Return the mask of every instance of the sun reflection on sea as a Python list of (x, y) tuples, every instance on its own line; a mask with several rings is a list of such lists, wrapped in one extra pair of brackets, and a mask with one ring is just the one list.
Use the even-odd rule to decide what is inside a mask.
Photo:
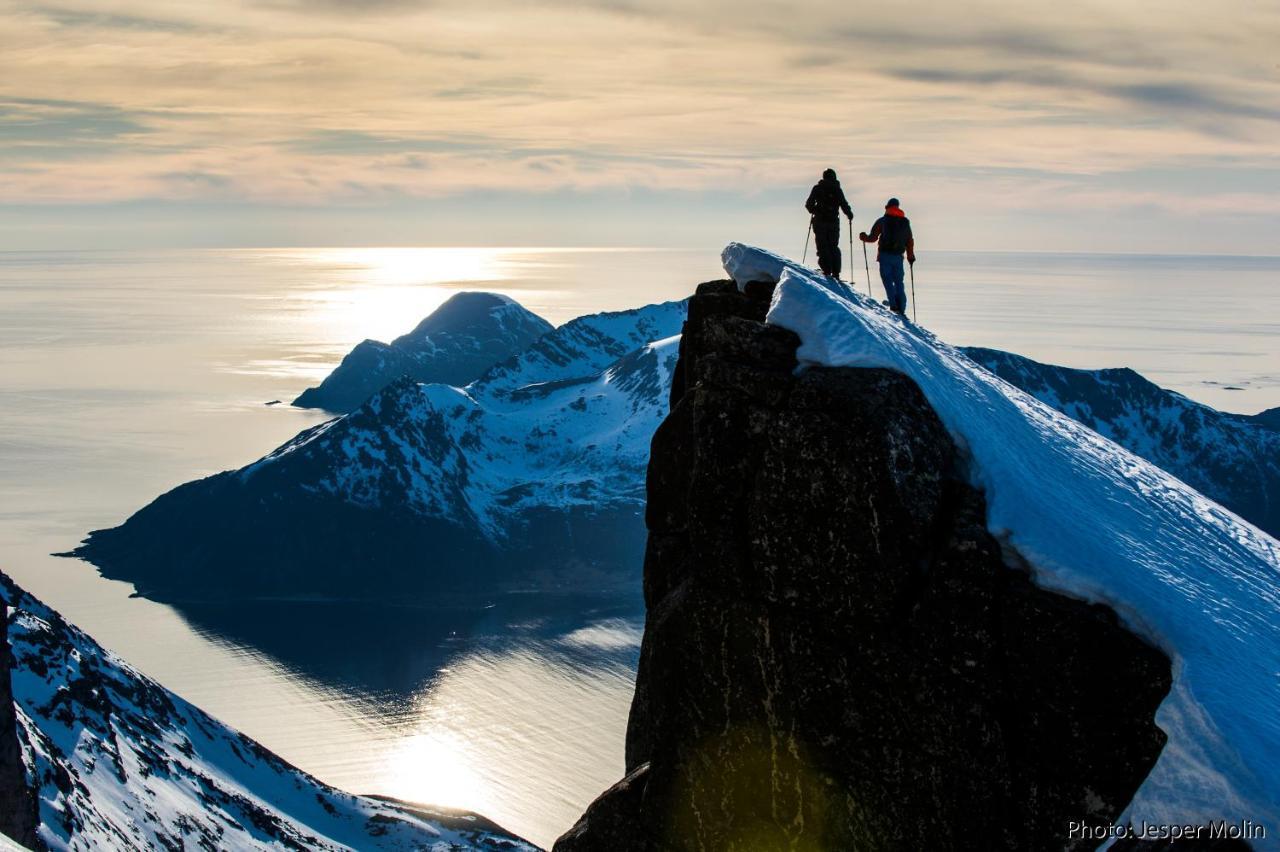
[(274, 259), (308, 268), (312, 277), (310, 285), (291, 294), (292, 310), (303, 313), (302, 321), (326, 339), (350, 345), (366, 338), (387, 342), (407, 332), (456, 292), (479, 289), (513, 295), (518, 289), (521, 302), (531, 307), (555, 293), (528, 283), (543, 278), (527, 250), (506, 248), (420, 247), (363, 247), (276, 250)]
[(390, 755), (388, 792), (391, 796), (413, 802), (468, 809), (483, 813), (491, 802), (490, 787), (475, 771), (477, 760), (466, 740), (445, 726), (432, 726), (400, 741)]
[(414, 698), (414, 706), (403, 718), (412, 719), (411, 727), (389, 747), (383, 776), (368, 780), (371, 789), (411, 802), (457, 807), (479, 812), (505, 826), (518, 825), (526, 838), (548, 846), (579, 817), (584, 802), (622, 775), (625, 726), (633, 685), (630, 657), (638, 650), (639, 624), (612, 620), (576, 636), (547, 641), (531, 640), (528, 647), (497, 650), (470, 649), (453, 660)]

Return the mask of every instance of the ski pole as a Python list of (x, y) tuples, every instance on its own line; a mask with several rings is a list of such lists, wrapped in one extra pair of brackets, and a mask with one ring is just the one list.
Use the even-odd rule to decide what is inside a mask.
[(914, 264), (913, 262), (909, 264), (910, 271), (911, 293), (911, 299), (913, 311), (913, 323), (917, 322), (916, 301), (914, 286)]
[(869, 262), (867, 258), (867, 250), (866, 243), (863, 241), (864, 259), (864, 267), (866, 268), (866, 272), (868, 288), (868, 296), (874, 299), (872, 294), (870, 277), (869, 274)]
[(804, 251), (802, 258), (802, 265), (805, 265), (807, 258), (807, 249), (812, 229), (812, 219), (811, 217), (806, 235)]
[[(853, 233), (852, 216), (851, 215), (848, 220), (849, 230), (850, 255), (853, 255)], [(850, 271), (850, 289), (853, 290), (852, 281), (852, 274)], [(850, 258), (849, 263), (853, 262)]]

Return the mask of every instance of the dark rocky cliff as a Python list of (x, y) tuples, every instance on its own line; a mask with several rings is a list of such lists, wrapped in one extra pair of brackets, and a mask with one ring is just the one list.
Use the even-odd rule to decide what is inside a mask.
[(1168, 657), (1125, 629), (1111, 610), (1042, 590), (986, 530), (984, 496), (965, 483), (962, 456), (914, 383), (884, 370), (814, 369), (795, 375), (795, 335), (763, 323), (769, 287), (703, 284), (690, 305), (669, 415), (654, 437), (648, 479), (645, 636), (627, 737), (626, 778), (602, 795), (555, 847), (557, 851), (1070, 849), (1069, 821), (1099, 825), (1117, 818), (1157, 759), (1166, 738), (1152, 719), (1171, 682)]
[(37, 837), (38, 815), (35, 798), (28, 784), (17, 731), (17, 719), (10, 677), (13, 664), (12, 650), (8, 640), (8, 607), (0, 600), (0, 832), (26, 847), (34, 849), (43, 848)]

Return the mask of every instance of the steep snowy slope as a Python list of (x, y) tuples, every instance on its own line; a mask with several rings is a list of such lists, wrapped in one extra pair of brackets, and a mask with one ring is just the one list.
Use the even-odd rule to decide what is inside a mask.
[(1130, 369), (1081, 370), (1043, 364), (1021, 356), (995, 350), (970, 347), (963, 352), (1000, 377), (1165, 470), (1273, 535), (1280, 534), (1280, 433), (1265, 425), (1267, 412), (1252, 418), (1224, 413), (1157, 386)]
[(1175, 682), (1156, 719), (1170, 738), (1159, 760), (1126, 812), (1129, 819), (1159, 823), (1253, 820), (1268, 826), (1268, 839), (1258, 845), (1274, 849), (1280, 836), (1280, 639), (1280, 543), (1171, 476), (975, 365), (967, 356), (861, 296), (768, 252), (732, 243), (723, 254), (726, 269), (740, 285), (754, 279), (780, 280), (767, 320), (800, 335), (799, 360), (815, 365), (885, 367), (912, 377), (970, 459), (972, 480), (986, 492), (989, 529), (1006, 540), (1033, 568), (1037, 581), (1050, 588), (1110, 605), (1174, 659)]
[(169, 597), (319, 594), (344, 598), (406, 596), (422, 600), (515, 587), (613, 584), (634, 577), (643, 553), (643, 481), (650, 437), (664, 413), (685, 305), (675, 302), (573, 320), (465, 388), (398, 380), (353, 413), (309, 430), (252, 465), (178, 487), (137, 513), (118, 529), (94, 532), (78, 552), (110, 576), (131, 580), (145, 593)]
[(356, 346), (318, 387), (306, 389), (292, 404), (299, 406), (341, 412), (351, 411), (393, 380), (406, 375), (418, 381), (462, 386), (478, 378), (486, 369), (524, 350), (553, 326), (507, 297), (491, 293), (469, 292), (452, 296), (410, 332), (388, 343), (368, 339)]
[(234, 849), (239, 850), (534, 850), (480, 817), (466, 813), (404, 807), (346, 794), (323, 785), (146, 678), (0, 574), (0, 593), (10, 608), (8, 632), (14, 655), (11, 679), (24, 758), (38, 798), (40, 838), (49, 849), (104, 850)]

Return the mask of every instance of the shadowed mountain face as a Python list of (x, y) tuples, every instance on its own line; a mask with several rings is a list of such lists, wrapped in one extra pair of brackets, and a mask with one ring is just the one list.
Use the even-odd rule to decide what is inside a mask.
[(513, 589), (574, 587), (578, 591), (615, 586), (636, 575), (643, 550), (643, 475), (650, 438), (664, 411), (685, 303), (665, 303), (635, 310), (583, 317), (566, 324), (465, 388), (398, 379), (350, 414), (312, 428), (252, 465), (178, 487), (135, 514), (121, 527), (93, 533), (76, 554), (96, 563), (106, 576), (132, 581), (144, 594), (171, 600), (310, 595), (338, 598), (448, 602), (450, 598)]
[(1130, 369), (1082, 370), (1044, 364), (1011, 353), (974, 347), (963, 350), (975, 361), (1022, 390), (1158, 466), (1275, 537), (1280, 535), (1280, 432), (1275, 430), (1277, 408), (1251, 417), (1221, 412), (1159, 387)]
[(11, 686), (17, 736), (23, 745), (30, 787), (38, 810), (40, 842), (49, 849), (225, 849), (248, 850), (289, 849), (326, 850), (481, 849), (534, 850), (481, 817), (464, 812), (416, 806), (410, 808), (344, 793), (324, 785), (145, 677), (0, 574), (0, 595), (9, 608), (7, 626), (13, 653), (0, 675)]
[(917, 385), (900, 373), (880, 369), (816, 368), (796, 374), (798, 335), (763, 323), (770, 287), (705, 284), (690, 304), (670, 413), (655, 434), (647, 481), (646, 626), (627, 736), (626, 777), (600, 797), (554, 848), (559, 852), (678, 852), (682, 850), (931, 850), (1093, 848), (1068, 840), (1068, 821), (1100, 826), (1118, 817), (1157, 759), (1166, 739), (1152, 717), (1171, 684), (1169, 658), (1122, 626), (1113, 611), (1039, 588), (987, 530), (985, 498), (963, 479), (961, 454)]
[(352, 411), (384, 387), (404, 375), (421, 382), (463, 386), (473, 381), (494, 365), (521, 352), (553, 327), (549, 323), (502, 295), (470, 292), (455, 294), (411, 331), (388, 344), (367, 339), (355, 347), (318, 387), (307, 389), (292, 403), (298, 406), (340, 412)]
[(1268, 409), (1255, 415), (1247, 416), (1247, 419), (1274, 431), (1280, 432), (1280, 407)]

